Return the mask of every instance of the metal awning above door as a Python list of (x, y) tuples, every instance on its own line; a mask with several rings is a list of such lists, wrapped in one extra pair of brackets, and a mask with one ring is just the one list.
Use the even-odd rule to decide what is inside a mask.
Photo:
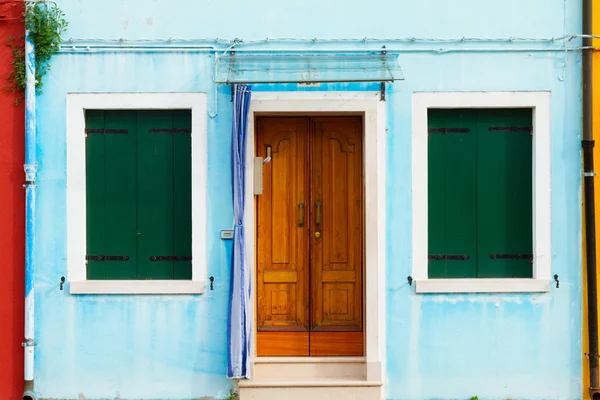
[(215, 82), (229, 84), (274, 83), (324, 83), (347, 82), (391, 82), (404, 79), (397, 55), (389, 55), (385, 51), (362, 54), (294, 54), (287, 55), (275, 54), (231, 54), (218, 57), (215, 67)]

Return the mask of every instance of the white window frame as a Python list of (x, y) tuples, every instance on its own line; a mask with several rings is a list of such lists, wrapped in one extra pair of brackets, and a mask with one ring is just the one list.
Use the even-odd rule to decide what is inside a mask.
[[(551, 96), (549, 91), (534, 91), (520, 92), (418, 92), (413, 94), (412, 108), (412, 195), (413, 219), (412, 223), (413, 255), (412, 276), (416, 283), (416, 293), (487, 293), (546, 292), (550, 290), (552, 249), (551, 248)], [(533, 278), (507, 278), (491, 279), (485, 278), (463, 279), (428, 279), (428, 272), (428, 139), (428, 125), (427, 110), (432, 109), (492, 109), (531, 108), (533, 113), (533, 194)]]
[[(248, 268), (255, 272), (255, 256), (257, 251), (255, 238), (257, 226), (254, 210), (256, 206), (253, 188), (254, 172), (253, 156), (255, 152), (255, 129), (254, 122), (256, 115), (264, 114), (273, 115), (277, 113), (301, 113), (312, 114), (321, 112), (362, 114), (364, 119), (364, 139), (363, 148), (365, 209), (364, 248), (365, 276), (364, 274), (365, 350), (366, 381), (382, 381), (385, 376), (385, 367), (386, 265), (385, 202), (386, 161), (386, 103), (380, 100), (381, 93), (369, 91), (359, 92), (316, 91), (314, 92), (253, 92), (250, 105), (247, 144), (246, 181), (246, 208), (245, 219)], [(251, 297), (252, 309), (256, 309), (256, 291), (252, 291)], [(253, 335), (253, 359), (256, 360), (256, 335)], [(256, 314), (252, 320), (256, 328)], [(258, 287), (255, 280), (253, 287)], [(256, 280), (256, 273), (252, 279)]]
[[(206, 229), (207, 138), (207, 93), (68, 93), (66, 101), (67, 177), (67, 258), (68, 279), (71, 294), (200, 294), (204, 292), (207, 272)], [(168, 110), (170, 109), (190, 109), (192, 117), (192, 280), (86, 280), (86, 181), (85, 110)]]

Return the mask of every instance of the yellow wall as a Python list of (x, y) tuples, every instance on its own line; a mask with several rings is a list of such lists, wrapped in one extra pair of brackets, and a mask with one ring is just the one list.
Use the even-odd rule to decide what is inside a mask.
[[(596, 146), (594, 150), (594, 165), (597, 172), (600, 168), (600, 65), (600, 52), (595, 50), (593, 57), (593, 138), (596, 142)], [(583, 258), (583, 299), (583, 336), (582, 345), (583, 367), (583, 399), (589, 400), (589, 362), (585, 355), (588, 351), (587, 303), (587, 283), (586, 264), (585, 241), (585, 221), (584, 219), (583, 230), (583, 243), (584, 247)], [(597, 175), (595, 178), (595, 208), (597, 217), (596, 220), (596, 239), (597, 249), (600, 244), (600, 202), (600, 187)], [(593, 7), (593, 32), (596, 36), (600, 34), (600, 7)], [(597, 273), (600, 278), (600, 259), (598, 256), (600, 252), (597, 251)], [(600, 48), (600, 39), (594, 39), (593, 44), (596, 49)]]

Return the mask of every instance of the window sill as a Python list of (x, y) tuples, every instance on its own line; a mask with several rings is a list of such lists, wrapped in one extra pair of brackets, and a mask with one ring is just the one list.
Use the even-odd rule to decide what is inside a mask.
[(84, 281), (70, 281), (70, 294), (200, 294), (204, 293), (205, 281), (195, 281), (187, 280), (183, 281), (167, 280), (88, 280)]
[(550, 289), (550, 281), (546, 279), (514, 278), (493, 279), (435, 279), (419, 280), (415, 282), (416, 288), (416, 293), (521, 293), (548, 292)]

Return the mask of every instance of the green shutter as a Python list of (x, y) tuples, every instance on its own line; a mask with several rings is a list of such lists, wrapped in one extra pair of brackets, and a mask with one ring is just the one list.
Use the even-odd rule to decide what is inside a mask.
[[(86, 116), (86, 129), (97, 129), (88, 133), (86, 145), (87, 237), (87, 256), (120, 256), (128, 259), (88, 260), (87, 279), (191, 279), (191, 226), (191, 111), (87, 111)], [(183, 260), (173, 261), (172, 256), (182, 256)]]
[(478, 125), (478, 192), (478, 278), (493, 278), (532, 277), (532, 264), (527, 256), (532, 253), (532, 137), (529, 129), (533, 125), (531, 108), (506, 110), (480, 111)]
[[(192, 257), (192, 196), (191, 192), (192, 176), (191, 149), (191, 112), (188, 110), (178, 110), (174, 112), (174, 127), (177, 131), (174, 135), (174, 227), (174, 255), (179, 256)], [(192, 262), (187, 261), (176, 261), (174, 264), (174, 279), (192, 279)]]
[[(428, 135), (428, 251), (429, 255), (436, 254), (446, 254), (446, 141), (446, 134), (433, 132), (440, 129), (445, 129), (447, 111), (443, 110), (429, 110), (428, 115), (428, 125), (430, 132)], [(447, 269), (447, 263), (443, 260), (429, 260), (428, 276), (431, 278), (442, 278), (446, 277)]]
[(532, 266), (530, 256), (532, 252), (532, 138), (531, 134), (532, 118), (530, 109), (513, 109), (509, 110), (429, 110), (428, 164), (428, 225), (429, 233), (428, 244), (430, 256), (468, 256), (469, 260), (439, 259), (429, 259), (429, 278), (465, 278), (469, 277), (488, 278), (532, 277)]
[[(87, 255), (100, 256), (106, 255), (106, 163), (105, 136), (101, 134), (87, 134), (86, 143), (86, 237)], [(87, 279), (105, 279), (105, 261), (92, 260), (87, 261)], [(88, 110), (86, 114), (86, 129), (104, 129), (104, 111)]]
[(136, 176), (136, 113), (132, 111), (105, 111), (105, 126), (108, 131), (105, 135), (106, 151), (106, 256), (125, 256), (129, 259), (125, 261), (106, 260), (106, 279), (136, 279), (136, 190), (135, 186)]
[[(86, 208), (87, 230), (86, 235), (87, 245), (86, 252), (88, 256), (87, 279), (136, 279), (136, 197), (135, 182), (136, 168), (135, 164), (136, 152), (136, 112), (116, 111), (95, 111), (91, 110), (86, 112), (86, 128), (88, 129), (86, 141)], [(106, 257), (98, 261), (93, 257)]]
[(151, 257), (167, 257), (173, 255), (173, 213), (174, 195), (173, 176), (174, 172), (173, 143), (174, 135), (170, 132), (173, 127), (173, 111), (140, 111), (138, 121), (138, 228), (139, 232), (138, 241), (138, 279), (173, 279), (173, 261), (167, 260), (160, 260), (153, 261)]
[[(477, 269), (476, 202), (476, 129), (475, 116), (472, 111), (448, 110), (429, 110), (429, 121), (428, 189), (429, 249), (429, 278), (462, 278), (475, 277)], [(452, 257), (448, 259), (436, 259), (435, 256)]]

